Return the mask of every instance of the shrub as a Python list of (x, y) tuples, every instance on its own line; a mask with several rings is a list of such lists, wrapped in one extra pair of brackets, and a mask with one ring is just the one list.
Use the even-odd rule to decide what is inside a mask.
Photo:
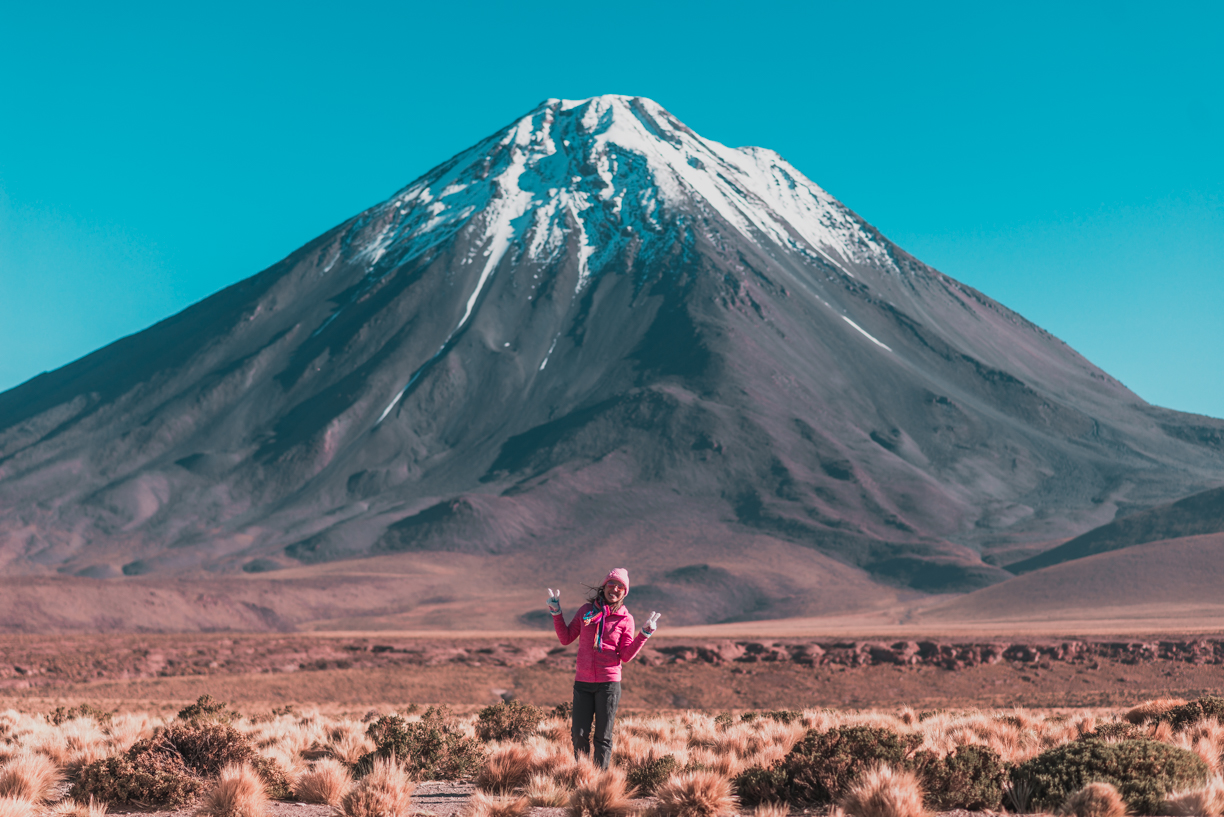
[(882, 764), (901, 767), (923, 739), (916, 735), (899, 735), (887, 729), (861, 726), (831, 728), (825, 732), (810, 729), (801, 741), (782, 759), (781, 768), (786, 775), (787, 801), (808, 804), (828, 803), (840, 795), (854, 779), (871, 767)]
[(1153, 814), (1171, 791), (1202, 786), (1207, 780), (1207, 767), (1200, 757), (1191, 751), (1150, 740), (1132, 740), (1112, 743), (1096, 740), (1069, 742), (1048, 750), (1013, 769), (1011, 773), (1013, 784), (1023, 784), (1031, 788), (1031, 804), (1044, 811), (1059, 807), (1073, 793), (1092, 782), (1105, 782), (1113, 784), (1132, 811), (1141, 814)]
[(384, 758), (372, 758), (368, 772), (357, 785), (342, 798), (341, 811), (347, 817), (406, 817), (411, 813), (410, 797), (416, 786), (394, 757)]
[(690, 772), (672, 776), (656, 789), (657, 803), (655, 811), (661, 817), (722, 817), (735, 813), (738, 804), (732, 793), (730, 781), (715, 772)]
[(626, 786), (626, 780), (623, 774), (614, 768), (609, 770), (580, 783), (572, 793), (566, 808), (568, 817), (629, 817), (635, 810), (630, 798), (632, 793)]
[(48, 722), (56, 726), (61, 726), (66, 722), (78, 718), (89, 718), (100, 724), (109, 723), (116, 712), (98, 709), (84, 703), (75, 707), (67, 708), (60, 706), (45, 715)]
[(251, 766), (244, 764), (232, 764), (221, 768), (217, 781), (207, 792), (195, 812), (196, 817), (262, 817), (267, 813), (268, 799), (261, 778)]
[(14, 798), (37, 803), (48, 799), (54, 790), (62, 781), (62, 776), (58, 766), (45, 755), (23, 752), (13, 757), (0, 767), (0, 797)]
[(912, 765), (922, 782), (926, 795), (926, 806), (938, 811), (961, 809), (973, 811), (999, 811), (1002, 806), (1003, 792), (1007, 777), (1007, 769), (998, 754), (988, 747), (976, 745), (960, 745), (953, 753), (941, 758), (929, 752), (920, 752), (915, 755)]
[(477, 736), (483, 741), (504, 740), (521, 740), (535, 733), (539, 724), (545, 718), (545, 713), (540, 708), (516, 701), (503, 702), (483, 708), (478, 714), (475, 728)]
[(1124, 817), (1127, 811), (1126, 806), (1116, 788), (1108, 783), (1091, 783), (1069, 796), (1060, 807), (1058, 813), (1070, 817)]
[(651, 794), (678, 769), (678, 764), (674, 755), (669, 754), (659, 757), (649, 757), (642, 761), (631, 765), (627, 773), (627, 782), (642, 793), (647, 795)]
[(409, 722), (399, 715), (380, 716), (367, 730), (367, 734), (377, 747), (373, 751), (362, 756), (356, 765), (355, 774), (360, 778), (369, 773), (376, 759), (404, 758), (408, 772), (419, 780), (468, 778), (480, 768), (483, 756), (480, 744), (474, 739), (464, 737), (458, 730), (450, 710), (443, 707), (429, 707), (419, 722)]
[(789, 724), (797, 722), (803, 718), (803, 712), (796, 710), (772, 710), (762, 713), (762, 717), (774, 720), (780, 723), (789, 725)]
[(869, 768), (850, 785), (840, 800), (839, 805), (849, 817), (925, 817), (922, 789), (914, 773), (907, 770), (897, 770), (885, 765)]
[(347, 766), (333, 758), (324, 758), (315, 762), (307, 771), (300, 775), (294, 786), (294, 796), (301, 802), (324, 804), (334, 807), (339, 807), (344, 796), (352, 787), (352, 778)]
[(185, 707), (177, 713), (177, 718), (183, 721), (195, 723), (212, 721), (213, 722), (229, 723), (237, 717), (238, 713), (229, 711), (225, 702), (214, 700), (211, 695), (204, 694), (196, 702)]
[(1224, 722), (1224, 698), (1207, 696), (1167, 710), (1159, 719), (1168, 721), (1175, 732), (1205, 718), (1210, 718), (1219, 722)]
[(1113, 741), (1143, 739), (1148, 736), (1147, 730), (1142, 726), (1122, 720), (1121, 722), (1107, 722), (1099, 725), (1092, 731), (1086, 733), (1078, 739), (1082, 740), (1098, 740)]
[(205, 788), (206, 781), (218, 777), (222, 769), (229, 765), (249, 764), (260, 777), (268, 796), (280, 799), (289, 797), (289, 788), (284, 773), (269, 760), (257, 753), (248, 739), (227, 723), (201, 722), (173, 724), (157, 732), (152, 738), (138, 741), (125, 753), (90, 763), (82, 769), (70, 793), (75, 799), (84, 800), (91, 797), (108, 802), (154, 805), (180, 805), (189, 801)]
[(779, 765), (767, 768), (756, 766), (748, 768), (734, 778), (733, 785), (742, 804), (749, 806), (787, 801), (789, 795), (785, 771)]
[(572, 701), (565, 701), (556, 705), (551, 712), (551, 716), (564, 720), (572, 720), (572, 712), (573, 708)]

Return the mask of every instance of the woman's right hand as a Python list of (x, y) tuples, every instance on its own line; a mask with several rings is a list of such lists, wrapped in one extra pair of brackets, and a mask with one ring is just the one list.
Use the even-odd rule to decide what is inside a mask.
[(547, 604), (549, 613), (555, 617), (561, 615), (560, 597), (560, 589), (554, 590), (548, 587), (548, 597)]

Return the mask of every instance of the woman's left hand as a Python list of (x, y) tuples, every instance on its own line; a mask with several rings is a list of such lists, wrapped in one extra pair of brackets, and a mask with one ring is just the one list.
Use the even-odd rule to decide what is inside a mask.
[(658, 612), (652, 611), (651, 615), (643, 626), (642, 631), (648, 636), (653, 635), (657, 627), (660, 615)]

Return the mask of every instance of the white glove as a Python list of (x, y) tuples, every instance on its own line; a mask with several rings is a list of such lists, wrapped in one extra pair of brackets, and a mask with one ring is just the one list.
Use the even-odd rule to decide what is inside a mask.
[(547, 602), (549, 613), (555, 617), (561, 615), (560, 597), (560, 589), (555, 590), (548, 588), (549, 596)]
[(659, 612), (652, 611), (651, 615), (643, 626), (642, 629), (643, 634), (648, 637), (653, 635), (658, 625), (658, 620), (660, 616)]

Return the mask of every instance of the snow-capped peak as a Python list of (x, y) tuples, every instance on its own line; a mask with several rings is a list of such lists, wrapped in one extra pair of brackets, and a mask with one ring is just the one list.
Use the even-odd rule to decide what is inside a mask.
[(674, 235), (676, 213), (688, 213), (713, 223), (718, 218), (753, 241), (770, 241), (799, 252), (817, 254), (850, 276), (856, 264), (869, 263), (894, 269), (891, 258), (871, 232), (851, 212), (771, 150), (756, 147), (730, 148), (699, 136), (654, 101), (639, 97), (607, 95), (583, 100), (550, 99), (508, 127), (423, 176), (368, 214), (348, 242), (371, 265), (384, 261), (398, 264), (414, 258), (471, 223), (477, 229), (476, 242), (483, 247), (483, 271), (463, 319), (467, 320), (484, 284), (507, 252), (543, 263), (555, 259), (573, 238), (579, 256), (579, 290), (631, 241), (640, 241), (639, 253), (649, 254), (656, 239)]

